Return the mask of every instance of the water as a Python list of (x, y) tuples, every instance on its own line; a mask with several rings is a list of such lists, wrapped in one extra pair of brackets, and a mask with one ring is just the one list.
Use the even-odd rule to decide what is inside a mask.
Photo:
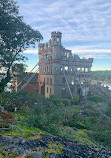
[(106, 86), (104, 87), (108, 86), (111, 91), (111, 84), (106, 83), (102, 83), (102, 85)]

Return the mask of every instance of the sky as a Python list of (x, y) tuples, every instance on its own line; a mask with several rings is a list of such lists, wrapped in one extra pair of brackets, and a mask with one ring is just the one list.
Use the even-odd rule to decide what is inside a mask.
[[(111, 0), (55, 0), (17, 0), (17, 2), (19, 6), (20, 16), (21, 14), (24, 18), (23, 19), (25, 23), (30, 25), (33, 29), (40, 31), (44, 39), (41, 43), (44, 43), (49, 41), (51, 34), (52, 31), (58, 31), (62, 32), (62, 45), (67, 49), (72, 50), (72, 53), (77, 54), (82, 58), (84, 57), (86, 58), (90, 58), (90, 57), (94, 58), (94, 62), (93, 65), (92, 70), (111, 70)], [(29, 59), (26, 63), (28, 66), (28, 70), (30, 70), (38, 61), (38, 43), (37, 43), (35, 48), (28, 48), (24, 53), (25, 56), (29, 58)]]

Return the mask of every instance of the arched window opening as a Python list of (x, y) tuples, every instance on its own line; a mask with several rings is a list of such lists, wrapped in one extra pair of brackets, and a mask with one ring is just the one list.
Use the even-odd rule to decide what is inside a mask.
[(50, 84), (52, 85), (52, 77), (50, 80)]
[(58, 43), (59, 42), (59, 38), (57, 38)]
[(85, 72), (88, 72), (88, 68), (85, 68)]
[(47, 84), (49, 84), (49, 78), (47, 78)]
[(67, 58), (69, 58), (69, 53), (67, 53)]
[(62, 81), (64, 85), (66, 81), (64, 76), (62, 80)]
[(50, 95), (51, 93), (51, 87), (50, 89)]
[(74, 85), (74, 78), (72, 78), (71, 84)]
[(71, 69), (71, 73), (73, 71), (72, 67)]
[(84, 68), (82, 68), (82, 72), (84, 72)]
[(64, 70), (65, 69), (67, 72), (68, 70), (68, 66), (65, 66)]
[(47, 67), (47, 73), (48, 71), (48, 65)]

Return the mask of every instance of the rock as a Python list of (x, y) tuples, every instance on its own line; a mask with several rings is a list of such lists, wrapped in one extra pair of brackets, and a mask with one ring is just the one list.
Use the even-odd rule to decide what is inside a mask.
[(56, 158), (56, 157), (54, 153), (50, 153), (49, 156), (49, 158)]
[(4, 107), (0, 106), (0, 112), (4, 112)]
[(33, 135), (31, 136), (33, 136), (37, 135), (37, 132), (30, 133)]
[(111, 152), (109, 152), (108, 155), (111, 156)]
[[(14, 151), (19, 153), (20, 157), (22, 157), (27, 154), (33, 152), (34, 152), (31, 157), (32, 158), (43, 158), (43, 154), (41, 151), (43, 147), (43, 149), (48, 148), (49, 139), (50, 141), (51, 139), (53, 144), (55, 142), (59, 142), (64, 145), (62, 152), (63, 150), (63, 154), (56, 155), (53, 153), (49, 154), (49, 158), (86, 158), (84, 157), (91, 158), (111, 158), (111, 152), (106, 149), (107, 148), (102, 147), (96, 147), (92, 145), (91, 146), (87, 144), (86, 145), (78, 144), (80, 143), (73, 141), (75, 142), (66, 139), (62, 139), (58, 137), (52, 137), (54, 136), (46, 135), (44, 134), (42, 139), (40, 140), (32, 140), (16, 136), (17, 137), (3, 136), (5, 135), (0, 136), (0, 147), (8, 147), (6, 151), (6, 152), (11, 153)], [(38, 151), (35, 149), (39, 148), (40, 150)], [(97, 150), (95, 149), (97, 148)]]
[(42, 140), (39, 141), (39, 142), (41, 146), (46, 146), (46, 142)]
[(76, 156), (74, 152), (70, 149), (69, 148), (65, 148), (63, 149), (64, 155), (65, 157), (68, 158), (76, 158)]
[(41, 151), (39, 151), (35, 152), (34, 154), (32, 154), (31, 158), (43, 158), (43, 155)]

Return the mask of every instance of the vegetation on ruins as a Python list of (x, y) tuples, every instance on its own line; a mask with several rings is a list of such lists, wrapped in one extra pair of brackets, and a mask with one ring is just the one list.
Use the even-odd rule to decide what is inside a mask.
[(19, 54), (25, 50), (29, 45), (33, 45), (34, 46), (36, 42), (41, 40), (43, 38), (39, 31), (36, 31), (34, 30), (28, 25), (23, 22), (23, 17), (20, 16), (19, 13), (18, 7), (15, 1), (11, 0), (0, 0), (0, 66), (4, 67), (5, 68), (7, 72), (7, 76), (6, 78), (1, 80), (0, 85), (0, 92), (3, 92), (6, 85), (10, 80), (11, 79), (11, 75), (10, 71), (13, 66), (16, 62), (25, 61), (26, 59), (23, 55)]
[[(46, 133), (47, 132), (53, 135), (68, 139), (77, 141), (81, 143), (88, 144), (96, 144), (98, 143), (108, 148), (106, 149), (111, 149), (111, 109), (110, 100), (108, 104), (103, 100), (105, 99), (98, 96), (90, 97), (87, 102), (82, 105), (81, 104), (77, 105), (71, 100), (67, 99), (63, 99), (52, 96), (51, 95), (49, 99), (47, 99), (42, 95), (41, 95), (34, 93), (8, 93), (5, 92), (0, 94), (0, 105), (5, 107), (5, 109), (15, 117), (15, 125), (22, 129), (23, 133), (21, 136), (20, 132), (16, 129), (12, 129), (11, 131), (0, 131), (0, 134), (8, 135), (13, 136), (20, 136), (31, 139), (40, 139), (42, 133)], [(37, 132), (37, 135), (33, 136), (32, 136), (31, 132)], [(15, 107), (17, 107), (17, 111), (15, 113), (14, 111)]]

